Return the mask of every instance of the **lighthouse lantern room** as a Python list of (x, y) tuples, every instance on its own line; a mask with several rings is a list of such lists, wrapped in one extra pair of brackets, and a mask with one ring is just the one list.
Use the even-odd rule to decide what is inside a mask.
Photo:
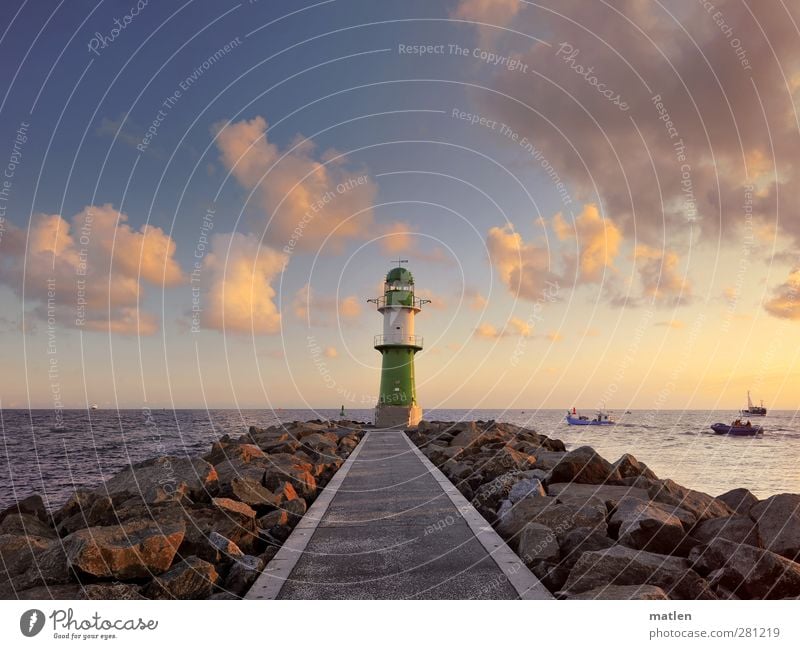
[(386, 276), (383, 295), (367, 301), (375, 304), (383, 317), (383, 334), (375, 336), (374, 347), (382, 354), (382, 364), (380, 388), (375, 414), (375, 424), (379, 427), (398, 427), (417, 424), (422, 417), (422, 410), (418, 404), (415, 385), (414, 355), (423, 348), (423, 338), (415, 334), (414, 322), (415, 316), (429, 300), (417, 298), (415, 294), (414, 280), (410, 271), (402, 266), (408, 260), (398, 259), (396, 267), (391, 269)]

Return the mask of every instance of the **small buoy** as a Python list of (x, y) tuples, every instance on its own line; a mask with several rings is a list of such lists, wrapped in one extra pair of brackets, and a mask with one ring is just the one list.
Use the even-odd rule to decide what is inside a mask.
[(340, 417), (344, 417), (345, 416), (345, 412), (344, 405), (341, 406)]

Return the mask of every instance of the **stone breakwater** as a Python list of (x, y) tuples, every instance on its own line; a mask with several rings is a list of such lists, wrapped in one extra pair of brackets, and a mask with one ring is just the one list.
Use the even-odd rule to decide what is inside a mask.
[(35, 494), (0, 512), (0, 599), (234, 599), (242, 596), (280, 547), (315, 498), (360, 441), (363, 423), (341, 420), (334, 424), (320, 421), (300, 422), (263, 429), (253, 427), (241, 437), (222, 436), (203, 457), (161, 456), (137, 463), (119, 472), (96, 489), (75, 492), (61, 508), (48, 512), (41, 497)]
[(716, 497), (681, 486), (670, 479), (660, 479), (645, 465), (627, 453), (612, 464), (586, 445), (567, 452), (563, 443), (512, 424), (493, 422), (424, 422), (406, 431), (411, 440), (455, 484), (549, 590), (561, 599), (773, 599), (800, 598), (800, 494), (779, 494), (761, 501), (746, 489), (735, 489)]

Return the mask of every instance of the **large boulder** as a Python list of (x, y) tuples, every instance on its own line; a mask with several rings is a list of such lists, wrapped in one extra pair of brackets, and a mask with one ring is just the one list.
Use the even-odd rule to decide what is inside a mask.
[(686, 559), (661, 555), (625, 547), (621, 545), (616, 545), (608, 549), (584, 553), (575, 564), (564, 587), (565, 595), (570, 596), (608, 585), (638, 585), (647, 584), (661, 587), (672, 599), (718, 599), (708, 582), (691, 569), (691, 564)]
[(535, 453), (536, 461), (535, 468), (547, 471), (551, 470), (554, 467), (563, 459), (567, 452), (545, 451), (539, 451)]
[(643, 584), (645, 585), (615, 585), (599, 586), (590, 590), (567, 596), (566, 599), (577, 600), (668, 600), (669, 598), (664, 590), (657, 586)]
[(561, 500), (573, 502), (593, 498), (601, 500), (610, 508), (615, 507), (618, 501), (627, 497), (645, 500), (649, 498), (646, 490), (629, 486), (581, 484), (577, 483), (550, 483), (547, 488), (547, 493)]
[(30, 566), (37, 564), (37, 557), (51, 546), (52, 542), (49, 538), (12, 534), (1, 534), (0, 539), (0, 582), (6, 581), (12, 577), (24, 573)]
[(551, 470), (550, 483), (567, 482), (574, 482), (588, 484), (603, 484), (609, 482), (613, 483), (621, 479), (619, 473), (612, 464), (603, 458), (592, 448), (588, 446), (582, 446), (565, 454)]
[(264, 484), (269, 490), (276, 491), (283, 482), (290, 482), (300, 496), (312, 501), (316, 495), (317, 487), (316, 480), (312, 474), (313, 464), (305, 462), (296, 455), (281, 454), (268, 455), (269, 465), (264, 475)]
[(762, 547), (757, 525), (750, 517), (737, 515), (728, 517), (710, 519), (702, 522), (692, 530), (692, 534), (699, 542), (708, 543), (717, 538), (721, 538), (741, 544), (747, 544), (756, 547)]
[(726, 503), (707, 494), (684, 487), (669, 479), (653, 481), (648, 491), (650, 498), (661, 503), (678, 507), (691, 513), (700, 521), (712, 518), (732, 516), (733, 511)]
[(246, 555), (236, 560), (232, 565), (225, 580), (224, 587), (227, 591), (242, 597), (249, 589), (255, 581), (263, 569), (265, 564), (264, 560), (259, 557), (250, 555)]
[(6, 534), (24, 536), (31, 536), (51, 539), (56, 537), (56, 532), (47, 524), (34, 515), (22, 513), (10, 513), (0, 523), (0, 535)]
[(186, 534), (181, 550), (183, 556), (195, 555), (214, 564), (220, 560), (219, 550), (208, 540), (215, 533), (228, 539), (248, 552), (255, 549), (259, 542), (255, 518), (251, 515), (252, 509), (241, 503), (241, 510), (235, 505), (226, 508), (224, 500), (216, 506), (204, 506), (198, 505), (187, 507), (185, 514)]
[(148, 597), (152, 599), (204, 599), (208, 597), (219, 580), (219, 576), (215, 567), (211, 564), (197, 557), (193, 556), (180, 562), (164, 573), (155, 578), (148, 586), (146, 592)]
[(771, 497), (753, 506), (749, 512), (750, 517), (758, 524), (758, 530), (765, 548), (795, 561), (800, 561), (800, 494), (783, 493)]
[(609, 523), (610, 532), (616, 535), (621, 544), (631, 548), (663, 554), (688, 554), (685, 539), (686, 534), (679, 518), (647, 502), (635, 498), (625, 497), (618, 502)]
[(237, 477), (232, 479), (228, 485), (225, 485), (221, 491), (221, 495), (234, 499), (258, 511), (264, 511), (278, 507), (282, 501), (282, 498), (264, 487), (260, 482), (248, 477)]
[(538, 560), (551, 561), (557, 561), (559, 557), (559, 545), (555, 534), (551, 528), (536, 522), (526, 523), (520, 534), (517, 546), (517, 554), (528, 567)]
[(185, 535), (185, 526), (181, 523), (164, 523), (141, 519), (115, 526), (87, 528), (73, 533), (62, 540), (69, 567), (80, 573), (100, 578), (131, 579), (146, 577), (163, 572), (169, 568)]
[(733, 511), (742, 516), (747, 516), (751, 508), (759, 502), (759, 499), (751, 492), (747, 489), (743, 488), (736, 488), (720, 495), (716, 498), (726, 503)]
[(644, 464), (632, 455), (626, 453), (619, 458), (612, 466), (617, 470), (622, 478), (642, 477), (653, 480), (657, 480), (657, 475)]
[(33, 516), (37, 518), (42, 522), (48, 523), (49, 517), (45, 505), (40, 495), (33, 494), (0, 511), (0, 523), (10, 514), (23, 514)]
[(516, 471), (512, 471), (498, 476), (484, 483), (477, 488), (472, 499), (473, 506), (486, 518), (491, 520), (501, 501), (507, 498), (512, 488), (519, 482), (524, 479), (524, 475)]
[(563, 536), (560, 542), (560, 548), (561, 564), (570, 570), (581, 556), (586, 552), (602, 550), (612, 547), (616, 542), (610, 538), (601, 530), (595, 528), (585, 527), (576, 527)]
[(535, 457), (520, 452), (515, 450), (509, 446), (504, 446), (490, 453), (488, 457), (482, 461), (476, 462), (476, 469), (482, 473), (488, 479), (513, 471), (521, 471), (534, 468), (536, 461)]
[(154, 503), (172, 500), (182, 500), (187, 497), (193, 500), (207, 500), (217, 487), (218, 476), (214, 466), (199, 458), (163, 456), (137, 463), (123, 470), (107, 481), (96, 493), (112, 496), (124, 493), (142, 497), (145, 501)]
[(556, 539), (561, 539), (571, 530), (576, 527), (589, 527), (605, 532), (607, 528), (606, 523), (606, 507), (601, 503), (592, 501), (579, 505), (570, 505), (556, 502), (555, 498), (532, 495), (521, 500), (507, 509), (499, 519), (497, 530), (501, 535), (508, 539), (512, 546), (516, 546), (518, 536), (526, 524), (530, 522), (536, 522), (550, 528), (556, 535)]
[(689, 558), (698, 572), (707, 576), (712, 585), (723, 589), (741, 598), (752, 599), (777, 599), (800, 596), (800, 565), (770, 551), (734, 542), (721, 538), (716, 538), (708, 544), (694, 548)]

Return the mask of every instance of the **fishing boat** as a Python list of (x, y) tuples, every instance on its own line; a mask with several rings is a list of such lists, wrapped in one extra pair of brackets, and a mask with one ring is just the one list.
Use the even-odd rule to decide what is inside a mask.
[(565, 420), (570, 425), (580, 425), (584, 426), (595, 425), (612, 425), (616, 423), (609, 419), (608, 414), (599, 410), (593, 419), (591, 419), (587, 416), (578, 414), (573, 407), (572, 412), (568, 411)]
[(744, 416), (766, 416), (767, 410), (764, 406), (763, 401), (761, 401), (760, 406), (754, 406), (752, 402), (749, 389), (748, 391), (747, 396), (748, 405), (747, 409), (743, 409), (739, 412)]
[(93, 410), (98, 410), (98, 405), (96, 404), (91, 404), (90, 409)]
[(730, 424), (718, 423), (713, 424), (711, 427), (715, 434), (719, 435), (742, 436), (754, 436), (763, 434), (764, 430), (762, 425), (752, 425), (749, 421), (744, 425), (739, 419)]

